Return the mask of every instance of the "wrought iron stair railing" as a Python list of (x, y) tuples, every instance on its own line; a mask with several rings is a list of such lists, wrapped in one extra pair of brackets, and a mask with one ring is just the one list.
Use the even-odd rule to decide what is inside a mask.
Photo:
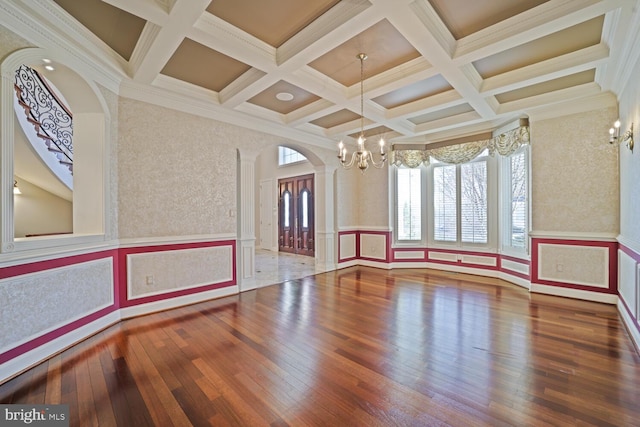
[(19, 104), (24, 110), (28, 122), (34, 126), (37, 136), (45, 143), (48, 150), (55, 155), (58, 161), (73, 173), (73, 117), (69, 108), (57, 97), (55, 93), (37, 71), (23, 64), (16, 72), (14, 86)]

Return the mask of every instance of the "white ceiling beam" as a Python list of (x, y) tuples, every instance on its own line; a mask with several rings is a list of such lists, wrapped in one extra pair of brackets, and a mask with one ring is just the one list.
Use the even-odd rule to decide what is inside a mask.
[(602, 43), (596, 45), (550, 59), (485, 79), (482, 84), (480, 92), (485, 95), (493, 95), (513, 90), (595, 68), (609, 57), (609, 50), (607, 46)]
[(453, 60), (457, 64), (466, 64), (518, 46), (576, 25), (604, 14), (609, 11), (620, 7), (626, 0), (551, 0), (543, 4), (513, 17), (481, 30), (458, 41)]
[(146, 83), (151, 83), (155, 78), (159, 74), (194, 24), (205, 11), (207, 6), (210, 4), (210, 0), (176, 0), (174, 5), (169, 14), (169, 18), (166, 24), (157, 32), (156, 36), (152, 42), (148, 44), (148, 48), (145, 52), (139, 51), (138, 54), (144, 59), (136, 58), (137, 69), (132, 70), (133, 79), (139, 82)]

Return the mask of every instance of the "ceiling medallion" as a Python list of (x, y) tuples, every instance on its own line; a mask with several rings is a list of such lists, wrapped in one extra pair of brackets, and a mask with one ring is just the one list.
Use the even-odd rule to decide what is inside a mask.
[(293, 100), (294, 98), (293, 94), (286, 92), (281, 92), (276, 94), (276, 98), (281, 101), (285, 101), (285, 102)]

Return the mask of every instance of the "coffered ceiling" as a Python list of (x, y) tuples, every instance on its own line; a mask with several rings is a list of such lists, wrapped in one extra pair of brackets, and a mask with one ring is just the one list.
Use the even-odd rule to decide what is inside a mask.
[(191, 98), (203, 110), (209, 109), (251, 127), (332, 148), (336, 140), (356, 135), (360, 128), (360, 63), (356, 56), (363, 51), (369, 57), (364, 63), (364, 125), (369, 135), (380, 135), (396, 143), (422, 144), (487, 132), (534, 111), (610, 91), (622, 58), (618, 47), (629, 42), (629, 16), (635, 13), (636, 0), (212, 0), (36, 0), (33, 4), (45, 6), (40, 18), (53, 27), (70, 26), (76, 30), (66, 39), (122, 75), (124, 96), (149, 90), (167, 93), (187, 106)]

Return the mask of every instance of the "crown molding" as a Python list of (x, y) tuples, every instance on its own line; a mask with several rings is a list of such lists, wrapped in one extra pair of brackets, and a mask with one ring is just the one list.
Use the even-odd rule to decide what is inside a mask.
[(612, 107), (617, 108), (617, 100), (614, 94), (610, 92), (603, 92), (595, 95), (582, 98), (574, 99), (564, 102), (560, 102), (553, 105), (547, 105), (537, 108), (528, 109), (527, 113), (532, 121), (538, 121), (561, 117), (569, 115), (582, 113)]
[(75, 68), (80, 70), (97, 83), (116, 93), (122, 79), (125, 75), (126, 61), (114, 53), (101, 41), (94, 35), (71, 19), (58, 5), (53, 2), (41, 0), (34, 0), (30, 2), (9, 1), (0, 2), (0, 24), (37, 46), (45, 50), (58, 60), (73, 63)]
[(271, 135), (306, 143), (323, 148), (333, 141), (328, 138), (317, 135), (313, 135), (294, 129), (287, 128), (284, 124), (272, 123), (268, 121), (248, 115), (239, 111), (231, 111), (221, 106), (213, 96), (209, 99), (203, 97), (201, 92), (199, 97), (189, 96), (166, 87), (151, 86), (135, 82), (131, 80), (124, 80), (120, 87), (120, 96), (183, 112), (188, 113)]
[[(616, 64), (614, 68), (607, 67), (607, 76), (602, 85), (604, 89), (611, 90), (619, 96), (625, 91), (628, 85), (632, 80), (632, 74), (636, 66), (640, 60), (640, 44), (636, 42), (637, 35), (640, 34), (640, 14), (637, 10), (640, 6), (640, 1), (636, 1), (628, 0), (623, 7), (611, 13), (608, 13), (605, 20), (605, 31), (603, 31), (603, 41), (607, 43), (610, 47), (614, 56), (612, 64)], [(614, 34), (611, 28), (616, 28), (618, 32)]]

